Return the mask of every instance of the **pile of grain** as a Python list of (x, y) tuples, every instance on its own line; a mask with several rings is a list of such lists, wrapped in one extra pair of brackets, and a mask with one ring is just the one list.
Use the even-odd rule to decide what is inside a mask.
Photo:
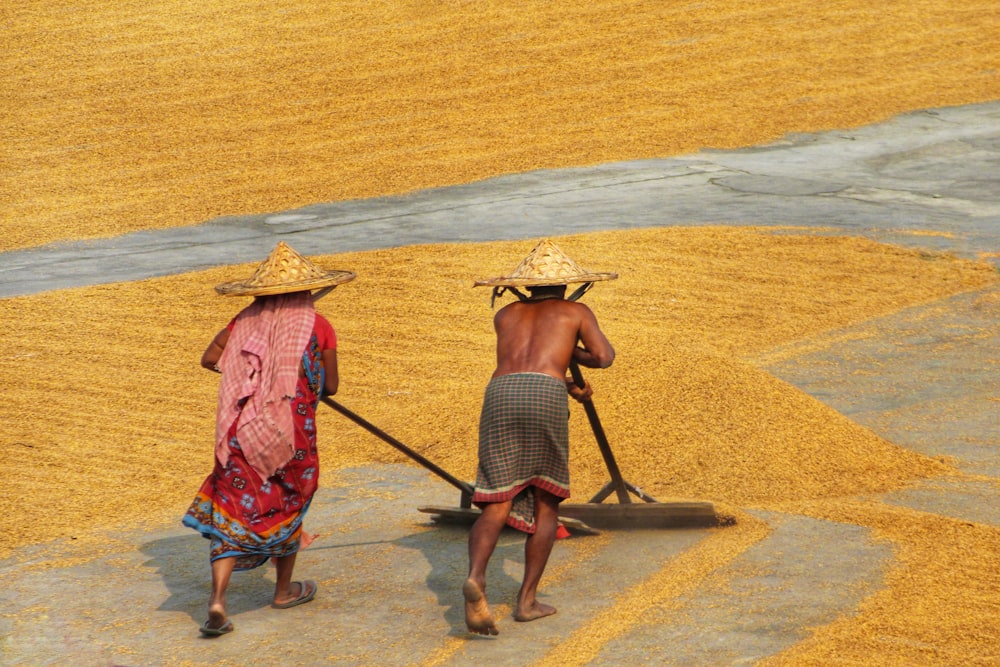
[[(611, 370), (589, 372), (603, 424), (626, 475), (654, 495), (704, 498), (737, 505), (836, 496), (892, 489), (913, 478), (942, 473), (945, 465), (897, 447), (740, 359), (765, 348), (997, 280), (990, 266), (902, 250), (864, 240), (781, 234), (751, 229), (667, 229), (589, 234), (559, 240), (569, 254), (589, 268), (622, 272), (619, 281), (599, 284), (586, 296), (620, 355)], [(5, 548), (128, 521), (167, 522), (181, 513), (210, 464), (217, 376), (201, 370), (197, 360), (208, 341), (248, 299), (215, 296), (213, 284), (250, 275), (252, 264), (141, 282), (67, 290), (0, 301), (0, 321), (7, 332), (0, 370), (10, 387), (0, 423), (2, 502), (15, 510), (0, 532)], [(493, 339), (488, 290), (471, 287), (471, 280), (510, 271), (530, 248), (530, 242), (414, 247), (339, 255), (318, 260), (331, 267), (356, 270), (358, 279), (337, 289), (318, 305), (338, 329), (343, 403), (462, 478), (474, 478), (476, 422), (482, 391), (493, 368)], [(319, 422), (325, 470), (405, 457), (325, 407)], [(608, 477), (581, 409), (572, 420), (574, 486), (580, 499), (601, 487)]]
[[(997, 283), (997, 273), (988, 265), (904, 250), (863, 240), (734, 228), (670, 228), (593, 234), (557, 239), (568, 253), (589, 269), (621, 271), (619, 281), (598, 284), (586, 297), (620, 354), (611, 370), (587, 372), (598, 392), (594, 399), (625, 476), (659, 498), (708, 498), (727, 510), (752, 505), (849, 521), (881, 530), (904, 554), (884, 591), (867, 603), (860, 618), (832, 624), (782, 658), (796, 664), (798, 653), (818, 659), (859, 646), (883, 656), (910, 653), (881, 646), (871, 626), (939, 647), (948, 658), (973, 654), (983, 643), (967, 630), (977, 622), (963, 611), (994, 603), (996, 595), (970, 580), (980, 571), (962, 558), (983, 549), (996, 553), (997, 530), (924, 515), (908, 520), (911, 530), (890, 526), (884, 505), (840, 500), (898, 488), (915, 479), (953, 472), (946, 464), (897, 447), (744, 360), (776, 347), (951, 293)], [(218, 297), (211, 288), (219, 282), (250, 276), (252, 264), (172, 277), (0, 300), (0, 321), (7, 332), (0, 372), (15, 392), (7, 392), (0, 421), (0, 502), (9, 509), (0, 537), (4, 556), (17, 546), (73, 535), (90, 544), (96, 529), (136, 525), (175, 524), (211, 465), (216, 376), (197, 367), (203, 346), (248, 299)], [(318, 305), (338, 329), (342, 375), (340, 400), (461, 478), (474, 476), (476, 416), (481, 393), (492, 369), (493, 343), (488, 290), (471, 288), (471, 280), (511, 270), (531, 246), (530, 242), (409, 247), (317, 258), (324, 266), (357, 270), (359, 279), (337, 289)], [(767, 532), (744, 515), (739, 532), (723, 533), (672, 562), (662, 574), (626, 593), (620, 604), (606, 612), (618, 620), (576, 647), (579, 663), (640, 619), (628, 611), (667, 604), (728, 563)], [(325, 485), (336, 484), (337, 468), (407, 459), (330, 410), (322, 409), (319, 426)], [(577, 498), (588, 497), (608, 479), (582, 410), (577, 407), (572, 418), (572, 471)], [(949, 637), (930, 636), (933, 616), (907, 586), (916, 580), (955, 621)], [(957, 566), (937, 585), (941, 567), (925, 568), (935, 558)], [(96, 541), (89, 551), (95, 559), (115, 545)], [(442, 661), (461, 646), (452, 641), (439, 650)]]
[(645, 0), (465, 3), (300, 1), (280, 5), (223, 0), (202, 3), (153, 0), (76, 4), (46, 0), (21, 0), (0, 6), (3, 41), (0, 129), (0, 170), (7, 184), (0, 193), (0, 250), (148, 229), (193, 224), (222, 215), (276, 211), (317, 202), (358, 198), (471, 181), (501, 174), (758, 144), (792, 132), (857, 126), (916, 109), (985, 101), (1000, 97), (1000, 52), (995, 45), (1000, 19), (994, 0), (866, 1), (649, 2)]

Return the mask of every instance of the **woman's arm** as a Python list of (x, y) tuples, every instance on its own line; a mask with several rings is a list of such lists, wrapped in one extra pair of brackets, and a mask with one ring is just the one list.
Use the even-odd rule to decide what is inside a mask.
[(224, 328), (216, 335), (204, 352), (201, 359), (201, 366), (206, 369), (219, 372), (217, 364), (228, 341), (230, 334), (229, 328)]
[(322, 357), (325, 374), (324, 393), (327, 395), (334, 395), (338, 392), (339, 384), (338, 363), (336, 349), (327, 349), (322, 351)]

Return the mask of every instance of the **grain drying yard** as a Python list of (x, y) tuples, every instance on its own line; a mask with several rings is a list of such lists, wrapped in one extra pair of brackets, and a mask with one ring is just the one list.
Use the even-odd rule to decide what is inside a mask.
[[(101, 259), (75, 271), (77, 282), (0, 298), (3, 328), (0, 498), (9, 511), (0, 532), (0, 656), (11, 665), (245, 665), (279, 654), (282, 664), (417, 665), (823, 664), (987, 665), (1000, 663), (997, 379), (998, 310), (996, 165), (1000, 162), (999, 12), (988, 2), (807, 3), (785, 0), (767, 3), (454, 4), (95, 3), (84, 17), (65, 3), (23, 2), (0, 10), (5, 47), (0, 274), (6, 288), (62, 253)], [(280, 236), (321, 264), (356, 271), (360, 277), (320, 302), (341, 339), (342, 402), (465, 480), (475, 475), (476, 414), (493, 358), (489, 298), (471, 280), (507, 272), (545, 234), (585, 267), (622, 274), (586, 295), (619, 353), (613, 368), (591, 375), (605, 428), (625, 475), (658, 499), (707, 499), (737, 522), (724, 528), (603, 533), (557, 543), (542, 590), (560, 613), (540, 623), (516, 624), (508, 617), (522, 562), (518, 535), (504, 536), (495, 559), (501, 635), (489, 641), (465, 635), (458, 591), (465, 568), (464, 528), (432, 524), (417, 506), (458, 503), (454, 490), (330, 410), (320, 416), (321, 490), (306, 522), (321, 538), (300, 556), (299, 572), (322, 587), (314, 603), (280, 613), (266, 607), (274, 571), (234, 579), (230, 602), (236, 633), (212, 642), (197, 637), (207, 595), (207, 549), (178, 519), (210, 465), (216, 379), (197, 367), (200, 351), (243, 302), (214, 295), (215, 283), (244, 277)], [(571, 415), (574, 500), (589, 497), (608, 477), (582, 412)], [(134, 234), (144, 246), (148, 274), (107, 282), (119, 264), (135, 261)]]

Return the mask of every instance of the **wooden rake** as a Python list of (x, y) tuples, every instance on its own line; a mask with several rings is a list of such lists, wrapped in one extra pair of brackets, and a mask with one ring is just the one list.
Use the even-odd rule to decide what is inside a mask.
[[(718, 517), (711, 502), (683, 500), (659, 502), (623, 478), (592, 401), (588, 399), (583, 405), (611, 479), (605, 486), (586, 503), (560, 503), (559, 519), (571, 534), (596, 534), (598, 528), (615, 529), (673, 528), (680, 527), (703, 527), (730, 524), (732, 519)], [(474, 487), (469, 483), (459, 479), (400, 441), (331, 398), (323, 396), (320, 401), (390, 445), (459, 490), (461, 494), (459, 508), (425, 506), (417, 509), (421, 512), (430, 514), (435, 522), (472, 523), (481, 512), (472, 506)], [(581, 388), (586, 385), (578, 364), (571, 361), (570, 370), (575, 384)], [(579, 287), (568, 299), (575, 301), (587, 291), (591, 284), (587, 283)], [(603, 503), (613, 493), (617, 496), (618, 503)], [(332, 287), (317, 293), (314, 300), (325, 296)], [(633, 503), (630, 494), (635, 495), (642, 503)], [(514, 290), (520, 299), (524, 296)]]

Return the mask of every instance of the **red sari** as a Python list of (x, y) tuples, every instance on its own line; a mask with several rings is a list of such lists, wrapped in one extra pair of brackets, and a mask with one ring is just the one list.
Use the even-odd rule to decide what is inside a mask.
[(299, 550), (302, 531), (302, 522), (318, 485), (319, 470), (315, 414), (325, 379), (321, 362), (323, 350), (336, 348), (335, 332), (329, 322), (316, 312), (312, 334), (302, 356), (303, 376), (299, 377), (291, 406), (294, 428), (294, 454), (290, 460), (265, 479), (249, 465), (236, 436), (237, 422), (233, 423), (228, 432), (228, 461), (223, 465), (217, 455), (213, 472), (205, 480), (183, 519), (183, 523), (211, 540), (211, 560), (235, 556), (237, 570), (251, 569), (266, 563), (269, 558), (291, 555)]

